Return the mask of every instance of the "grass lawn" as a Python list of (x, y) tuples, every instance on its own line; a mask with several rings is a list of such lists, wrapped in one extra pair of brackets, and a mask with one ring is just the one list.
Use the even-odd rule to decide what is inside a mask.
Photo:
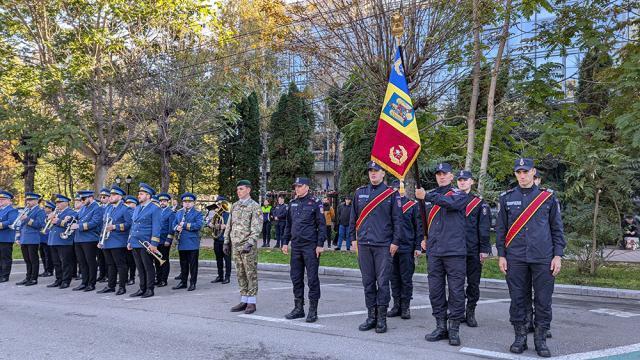
[[(595, 276), (579, 273), (576, 265), (573, 261), (564, 260), (562, 271), (557, 279), (557, 283), (564, 284), (631, 289), (640, 290), (640, 264), (624, 263), (610, 263), (600, 268)], [(320, 266), (350, 268), (358, 269), (357, 256), (355, 252), (344, 252), (327, 251), (322, 254), (320, 261)], [(260, 249), (259, 256), (259, 262), (266, 263), (288, 264), (290, 258), (277, 249)], [(503, 274), (498, 270), (497, 258), (490, 258), (484, 263), (482, 278), (504, 279)], [(212, 248), (202, 247), (200, 251), (200, 260), (214, 260), (215, 256)], [(417, 262), (416, 273), (426, 273), (426, 256), (421, 256)], [(13, 259), (22, 259), (22, 255), (18, 246), (14, 245)], [(173, 260), (179, 258), (176, 250), (172, 249), (170, 256)]]

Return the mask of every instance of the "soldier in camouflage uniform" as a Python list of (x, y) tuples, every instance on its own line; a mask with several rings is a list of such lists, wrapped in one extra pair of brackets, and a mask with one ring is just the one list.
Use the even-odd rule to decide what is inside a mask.
[(260, 205), (250, 197), (252, 184), (247, 180), (242, 180), (237, 183), (237, 193), (239, 200), (232, 205), (230, 217), (224, 235), (224, 245), (223, 250), (225, 254), (233, 254), (241, 296), (240, 303), (231, 308), (232, 312), (244, 311), (246, 315), (256, 311), (256, 297), (258, 289), (257, 264), (257, 241), (262, 229), (262, 214)]

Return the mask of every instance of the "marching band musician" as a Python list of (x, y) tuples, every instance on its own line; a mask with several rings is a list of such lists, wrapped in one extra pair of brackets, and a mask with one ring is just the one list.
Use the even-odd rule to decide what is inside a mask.
[[(127, 285), (134, 285), (135, 283), (136, 265), (133, 256), (133, 251), (128, 249), (126, 251), (126, 260), (128, 271), (128, 278)], [(130, 210), (132, 214), (135, 209), (139, 203), (137, 198), (133, 196), (127, 195), (124, 199), (125, 204)]]
[(105, 209), (103, 220), (104, 225), (109, 227), (103, 230), (106, 238), (103, 245), (99, 245), (104, 253), (107, 268), (108, 285), (97, 293), (104, 293), (115, 292), (116, 280), (117, 277), (119, 286), (116, 295), (121, 295), (126, 293), (127, 272), (126, 255), (126, 248), (132, 221), (131, 219), (132, 211), (121, 201), (126, 192), (119, 187), (114, 185), (110, 190), (109, 204)]
[[(169, 205), (172, 196), (167, 193), (161, 193), (156, 196), (159, 201), (159, 205), (162, 210), (162, 224), (160, 238), (160, 243), (158, 248), (164, 259), (168, 259), (173, 238), (173, 231), (172, 227), (175, 216), (175, 213)], [(162, 265), (158, 260), (154, 258), (154, 262), (156, 269), (156, 286), (161, 287), (167, 286), (168, 277), (170, 272), (170, 261), (165, 261)]]
[(15, 230), (11, 229), (10, 225), (14, 223), (18, 215), (18, 210), (13, 207), (13, 200), (14, 196), (11, 192), (0, 190), (0, 283), (8, 282), (12, 266), (12, 260), (13, 244), (15, 240)]
[[(214, 253), (215, 253), (218, 276), (210, 282), (214, 283), (221, 282), (222, 284), (226, 284), (230, 283), (231, 267), (231, 258), (230, 254), (225, 254), (223, 250), (224, 240), (224, 231), (229, 219), (230, 213), (221, 209), (222, 222), (219, 236), (214, 239)], [(226, 201), (225, 196), (218, 195), (216, 201), (219, 202)]]
[(139, 275), (139, 290), (129, 296), (146, 298), (154, 296), (155, 269), (153, 262), (153, 256), (147, 251), (158, 252), (157, 247), (159, 245), (161, 228), (161, 209), (156, 205), (152, 203), (151, 198), (155, 194), (155, 190), (149, 185), (145, 183), (139, 183), (138, 199), (140, 204), (134, 211), (132, 217), (133, 224), (130, 231), (127, 248), (133, 251), (133, 255)]
[[(97, 253), (98, 275), (97, 282), (107, 282), (107, 275), (108, 267), (106, 263), (104, 251), (98, 248)], [(102, 188), (100, 191), (100, 195), (99, 197), (100, 201), (99, 205), (103, 208), (103, 212), (109, 206), (110, 202), (110, 188)]]
[[(48, 235), (51, 230), (46, 228), (46, 224), (41, 231), (40, 236), (39, 252), (40, 256), (43, 266), (43, 272), (38, 277), (48, 277), (53, 275), (53, 265), (51, 253), (51, 250), (48, 245)], [(44, 203), (45, 221), (53, 217), (56, 206), (54, 202), (47, 200)]]
[(38, 206), (40, 195), (32, 192), (25, 192), (25, 198), (26, 204), (25, 209), (29, 209), (20, 217), (20, 224), (16, 230), (16, 243), (20, 245), (24, 260), (26, 265), (27, 271), (25, 279), (15, 284), (17, 285), (33, 286), (37, 284), (39, 266), (38, 249), (40, 242), (40, 230), (45, 226), (45, 215), (44, 210)]
[(78, 213), (78, 223), (71, 225), (71, 229), (75, 231), (75, 247), (76, 257), (80, 265), (82, 273), (82, 283), (71, 290), (89, 292), (95, 290), (97, 270), (96, 252), (98, 251), (97, 245), (102, 227), (102, 221), (103, 209), (94, 200), (94, 192), (91, 190), (83, 190), (78, 192), (83, 204)]
[(59, 287), (57, 288), (64, 289), (69, 287), (76, 264), (73, 257), (74, 250), (73, 245), (73, 236), (63, 239), (60, 235), (66, 231), (70, 219), (77, 217), (77, 213), (69, 207), (71, 199), (61, 194), (54, 194), (57, 213), (52, 219), (52, 227), (48, 235), (48, 244), (51, 250), (52, 257), (56, 280), (51, 284), (47, 285), (48, 288)]
[(187, 288), (187, 278), (190, 276), (188, 291), (192, 291), (196, 289), (198, 270), (198, 262), (200, 242), (200, 231), (204, 222), (202, 214), (194, 208), (196, 199), (196, 195), (186, 192), (181, 197), (183, 208), (176, 213), (172, 227), (176, 233), (176, 239), (179, 234), (178, 250), (180, 258), (181, 276), (179, 284), (173, 287), (173, 290)]

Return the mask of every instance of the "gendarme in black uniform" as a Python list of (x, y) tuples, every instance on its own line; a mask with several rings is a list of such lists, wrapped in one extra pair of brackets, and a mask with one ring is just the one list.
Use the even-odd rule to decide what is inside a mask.
[[(383, 200), (362, 220), (358, 229), (356, 227), (358, 220), (369, 203), (375, 201), (376, 197), (389, 189), (387, 185), (382, 182), (376, 186), (371, 184), (358, 188), (355, 193), (350, 220), (350, 238), (352, 242), (357, 240), (358, 257), (365, 294), (365, 301), (368, 311), (368, 316), (365, 322), (359, 326), (359, 330), (364, 331), (369, 330), (375, 327), (378, 333), (386, 332), (386, 317), (387, 309), (390, 299), (389, 283), (391, 272), (391, 261), (390, 244), (400, 245), (402, 229), (402, 214), (400, 197), (392, 189), (388, 191), (389, 195)], [(368, 163), (368, 171), (381, 171), (382, 169), (379, 165), (372, 161)]]
[[(552, 318), (551, 304), (555, 278), (550, 269), (553, 258), (557, 256), (562, 257), (566, 243), (563, 234), (563, 226), (558, 201), (552, 191), (534, 186), (527, 188), (516, 187), (500, 195), (500, 207), (496, 224), (496, 245), (499, 256), (507, 262), (506, 277), (511, 299), (510, 312), (510, 321), (514, 327), (516, 339), (510, 350), (516, 353), (520, 353), (527, 349), (526, 342), (527, 330), (525, 326), (526, 314), (526, 297), (532, 281), (535, 297), (535, 334), (534, 341), (538, 355), (547, 357), (551, 355), (546, 345), (546, 332), (549, 328)], [(507, 246), (506, 238), (513, 224), (535, 199), (542, 194), (546, 198)], [(514, 171), (530, 171), (534, 168), (533, 159), (517, 159)]]
[[(326, 227), (322, 203), (309, 193), (291, 201), (286, 217), (286, 225), (282, 242), (283, 247), (288, 247), (291, 242), (290, 275), (292, 281), (295, 306), (293, 310), (285, 316), (288, 320), (304, 317), (304, 274), (306, 269), (309, 289), (308, 294), (310, 305), (306, 322), (313, 322), (317, 321), (317, 308), (320, 297), (320, 283), (318, 275), (319, 261), (319, 256), (316, 252), (317, 247), (322, 248), (326, 237)], [(307, 178), (297, 178), (294, 184), (296, 186), (309, 185), (311, 181)]]

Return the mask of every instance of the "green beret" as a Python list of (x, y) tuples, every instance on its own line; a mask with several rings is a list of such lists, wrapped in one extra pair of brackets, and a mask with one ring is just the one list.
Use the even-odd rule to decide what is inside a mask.
[(241, 180), (237, 182), (236, 186), (243, 186), (252, 187), (251, 182), (248, 180)]

